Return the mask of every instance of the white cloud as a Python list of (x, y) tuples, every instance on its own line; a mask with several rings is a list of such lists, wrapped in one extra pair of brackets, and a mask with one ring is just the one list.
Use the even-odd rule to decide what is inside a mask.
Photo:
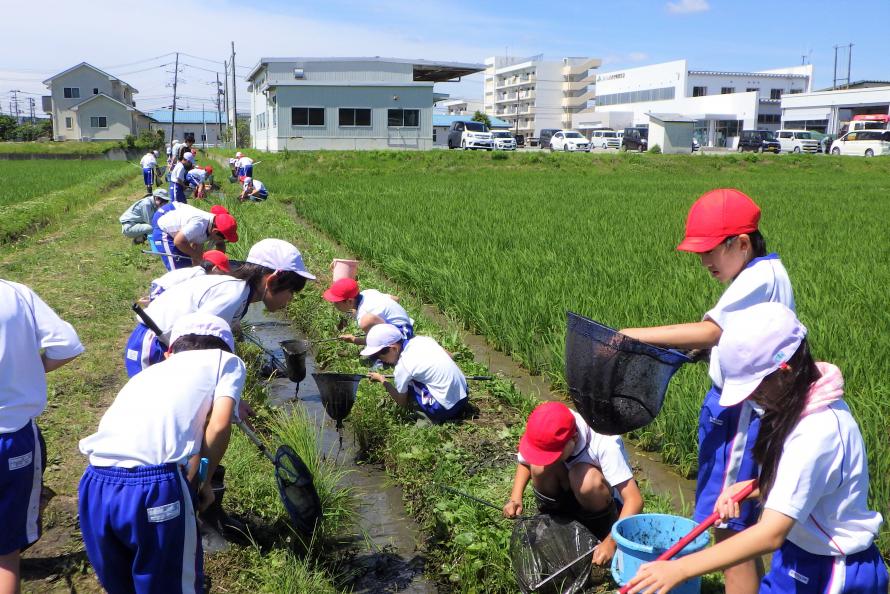
[(667, 2), (667, 10), (672, 13), (680, 14), (710, 11), (710, 6), (707, 0), (680, 0), (676, 2)]

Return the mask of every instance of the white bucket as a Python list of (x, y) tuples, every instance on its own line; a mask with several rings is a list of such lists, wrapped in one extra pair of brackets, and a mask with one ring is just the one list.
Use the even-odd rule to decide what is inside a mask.
[(350, 278), (355, 279), (357, 274), (358, 260), (338, 259), (334, 259), (331, 263), (330, 267), (332, 274), (332, 280), (334, 282), (343, 278)]

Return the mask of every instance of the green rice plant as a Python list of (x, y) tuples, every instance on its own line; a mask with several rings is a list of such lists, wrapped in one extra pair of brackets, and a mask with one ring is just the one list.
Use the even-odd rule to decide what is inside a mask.
[(0, 188), (4, 189), (0, 197), (0, 207), (26, 202), (34, 197), (41, 196), (76, 185), (81, 184), (93, 177), (106, 172), (127, 169), (136, 177), (138, 169), (131, 163), (101, 160), (66, 161), (25, 160), (27, 161), (4, 161), (0, 171)]
[(91, 142), (69, 141), (55, 142), (0, 142), (0, 154), (24, 154), (47, 155), (100, 155), (119, 145), (119, 141), (97, 141)]

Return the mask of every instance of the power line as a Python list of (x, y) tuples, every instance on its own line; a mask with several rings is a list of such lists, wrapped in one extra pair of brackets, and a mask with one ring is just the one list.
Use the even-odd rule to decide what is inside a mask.
[(148, 62), (160, 59), (169, 56), (174, 55), (175, 52), (169, 52), (164, 54), (150, 58), (139, 60), (133, 62), (111, 66), (106, 66), (102, 69), (108, 69), (121, 68), (134, 65)]

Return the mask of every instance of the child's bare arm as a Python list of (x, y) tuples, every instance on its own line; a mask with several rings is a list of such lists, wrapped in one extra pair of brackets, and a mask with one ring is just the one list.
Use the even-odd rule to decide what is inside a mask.
[[(622, 483), (618, 484), (615, 488), (621, 496), (623, 504), (619, 519), (627, 517), (641, 513), (643, 509), (643, 497), (635, 480), (632, 478)], [(593, 563), (600, 565), (605, 565), (610, 562), (615, 553), (617, 545), (610, 533), (596, 548), (593, 555)]]
[(523, 510), (522, 502), (525, 489), (531, 477), (531, 472), (528, 466), (520, 463), (517, 466), (510, 498), (504, 506), (504, 516), (510, 518), (515, 517), (521, 514)]
[(713, 347), (717, 344), (722, 333), (721, 327), (709, 319), (699, 322), (641, 328), (627, 328), (619, 331), (620, 333), (643, 342), (658, 346), (683, 349), (700, 349)]
[[(231, 433), (231, 425), (236, 401), (232, 398), (224, 397), (217, 397), (214, 402), (205, 430), (204, 442), (202, 445), (201, 456), (208, 458), (207, 477), (211, 477), (226, 451)], [(209, 481), (205, 481), (205, 487), (209, 486)], [(207, 504), (212, 503), (212, 496)]]

